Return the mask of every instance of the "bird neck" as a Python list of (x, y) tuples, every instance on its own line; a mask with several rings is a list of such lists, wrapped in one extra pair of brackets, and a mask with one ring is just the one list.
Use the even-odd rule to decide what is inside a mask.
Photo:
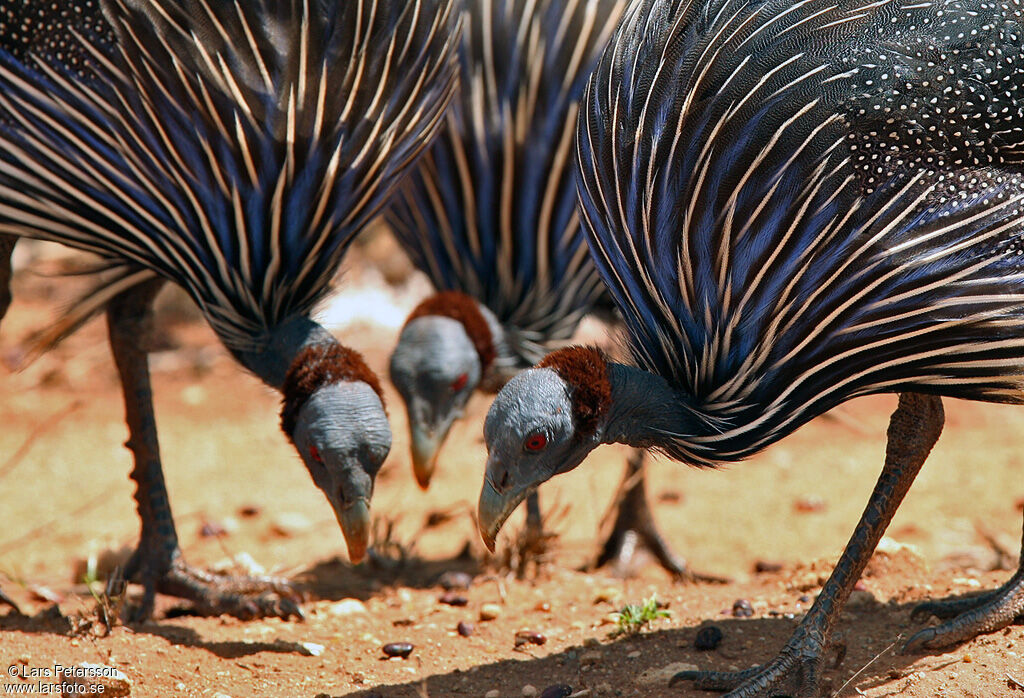
[(279, 391), (283, 389), (289, 369), (300, 352), (310, 347), (339, 345), (337, 339), (321, 326), (307, 317), (294, 317), (278, 326), (268, 333), (263, 346), (258, 349), (241, 351), (235, 351), (236, 358), (249, 370), (255, 374), (267, 385)]
[(608, 363), (608, 376), (611, 388), (611, 402), (601, 436), (602, 443), (622, 443), (639, 448), (665, 448), (676, 442), (680, 436), (691, 435), (698, 424), (685, 396), (662, 377), (638, 368), (615, 363)]

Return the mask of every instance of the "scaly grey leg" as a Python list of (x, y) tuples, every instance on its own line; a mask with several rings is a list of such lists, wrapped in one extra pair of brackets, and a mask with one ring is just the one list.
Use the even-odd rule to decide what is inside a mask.
[(162, 285), (162, 281), (149, 281), (124, 292), (111, 301), (107, 310), (111, 347), (120, 376), (124, 395), (129, 438), (125, 445), (134, 453), (134, 467), (130, 476), (137, 483), (136, 500), (141, 523), (140, 542), (125, 570), (125, 577), (144, 585), (143, 603), (132, 614), (132, 620), (140, 621), (152, 615), (156, 591), (192, 600), (198, 612), (207, 615), (229, 614), (242, 618), (261, 616), (301, 617), (301, 612), (294, 601), (295, 593), (286, 580), (269, 577), (223, 577), (192, 569), (182, 559), (162, 470), (146, 351), (143, 346), (153, 300)]
[(865, 510), (835, 568), (818, 597), (780, 654), (763, 666), (736, 673), (689, 671), (678, 673), (671, 681), (692, 680), (697, 688), (718, 691), (731, 691), (729, 698), (767, 698), (781, 694), (807, 698), (817, 698), (823, 654), (832, 628), (879, 541), (941, 432), (944, 419), (941, 401), (938, 397), (907, 393), (900, 395), (898, 407), (890, 419), (885, 464)]
[(683, 580), (720, 583), (726, 581), (722, 578), (696, 573), (690, 570), (685, 560), (675, 554), (657, 529), (646, 493), (646, 482), (644, 474), (644, 464), (645, 452), (641, 449), (633, 449), (628, 459), (624, 478), (625, 492), (613, 506), (617, 506), (615, 525), (603, 545), (596, 564), (600, 567), (611, 564), (616, 576), (628, 576), (636, 551), (641, 547), (646, 548), (667, 572)]

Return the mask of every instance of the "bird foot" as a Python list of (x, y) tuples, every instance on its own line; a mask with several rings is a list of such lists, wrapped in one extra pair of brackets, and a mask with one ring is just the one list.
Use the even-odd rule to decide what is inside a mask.
[(823, 659), (822, 645), (799, 632), (775, 658), (766, 664), (738, 672), (686, 671), (677, 673), (670, 681), (669, 685), (673, 686), (682, 681), (694, 681), (694, 688), (707, 691), (728, 692), (725, 698), (770, 698), (776, 696), (792, 696), (796, 698), (819, 698), (820, 669)]
[(303, 621), (304, 615), (300, 607), (301, 595), (290, 581), (279, 577), (256, 575), (224, 575), (209, 572), (188, 566), (177, 554), (164, 574), (154, 574), (144, 565), (137, 570), (132, 570), (132, 563), (129, 564), (129, 578), (140, 580), (144, 588), (143, 601), (128, 613), (130, 622), (140, 622), (152, 616), (156, 592), (192, 601), (196, 614), (207, 616), (228, 615), (246, 620), (262, 617), (278, 617), (286, 620), (292, 617)]
[(613, 575), (622, 578), (633, 576), (637, 568), (637, 552), (642, 549), (647, 551), (655, 558), (662, 568), (675, 578), (688, 582), (727, 583), (729, 579), (692, 571), (685, 560), (677, 556), (659, 532), (647, 507), (646, 499), (629, 507), (620, 504), (614, 528), (603, 545), (595, 567), (611, 566)]
[(943, 601), (930, 601), (918, 605), (911, 614), (912, 620), (922, 621), (932, 616), (949, 620), (939, 625), (921, 630), (909, 639), (902, 649), (902, 653), (911, 653), (961, 643), (981, 634), (994, 632), (1010, 625), (1017, 619), (1024, 620), (1024, 566), (1014, 577), (1000, 588), (980, 595)]

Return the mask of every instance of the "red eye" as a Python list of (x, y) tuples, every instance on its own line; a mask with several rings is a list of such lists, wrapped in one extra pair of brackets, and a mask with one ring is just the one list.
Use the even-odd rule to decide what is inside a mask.
[(542, 433), (535, 433), (528, 437), (525, 442), (525, 448), (529, 451), (538, 451), (542, 449), (546, 446), (547, 442), (546, 436)]
[(312, 459), (318, 462), (322, 462), (322, 459), (318, 450), (316, 447), (311, 445), (309, 448), (309, 454)]
[(468, 373), (463, 373), (456, 378), (451, 384), (451, 388), (453, 392), (458, 392), (462, 390), (467, 385), (468, 381)]

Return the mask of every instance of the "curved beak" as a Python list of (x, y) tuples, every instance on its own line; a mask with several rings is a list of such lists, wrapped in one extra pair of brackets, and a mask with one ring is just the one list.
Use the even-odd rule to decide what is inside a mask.
[(427, 490), (436, 467), (439, 450), (445, 439), (449, 430), (450, 422), (440, 428), (428, 427), (412, 421), (410, 425), (411, 437), (411, 449), (413, 468), (417, 482), (422, 489)]
[(502, 526), (512, 512), (526, 497), (531, 488), (526, 487), (516, 490), (510, 490), (500, 493), (491, 482), (489, 478), (485, 477), (478, 504), (478, 525), (480, 533), (489, 551), (494, 553), (496, 538)]
[(364, 559), (369, 543), (370, 522), (369, 503), (366, 498), (361, 497), (335, 511), (347, 544), (349, 557), (353, 564), (357, 564)]

